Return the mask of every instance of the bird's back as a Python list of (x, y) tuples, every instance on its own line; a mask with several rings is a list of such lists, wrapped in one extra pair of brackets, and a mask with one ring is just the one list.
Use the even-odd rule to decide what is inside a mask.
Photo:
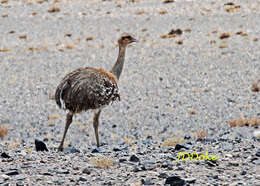
[(117, 79), (112, 73), (108, 72), (103, 69), (99, 69), (88, 67), (84, 68), (80, 68), (66, 75), (58, 86), (56, 90), (55, 97), (56, 102), (61, 108), (70, 110), (75, 113), (80, 112), (84, 110), (101, 108), (101, 107), (109, 104), (109, 103), (118, 99), (120, 100), (119, 92), (117, 84)]

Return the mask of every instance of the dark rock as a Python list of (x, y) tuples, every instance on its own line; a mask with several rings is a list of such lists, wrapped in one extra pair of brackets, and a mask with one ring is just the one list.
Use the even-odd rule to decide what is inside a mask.
[(169, 166), (168, 162), (163, 162), (161, 166), (163, 168), (167, 168)]
[(109, 144), (105, 142), (101, 142), (100, 145), (100, 147), (108, 145)]
[(112, 186), (113, 185), (111, 181), (108, 181), (107, 183), (106, 181), (104, 185), (108, 185)]
[(113, 151), (114, 150), (115, 151), (117, 150), (121, 151), (128, 150), (128, 147), (124, 145), (119, 145), (121, 146), (114, 147)]
[(142, 168), (138, 167), (135, 167), (133, 170), (133, 172), (138, 172), (142, 171)]
[(79, 177), (79, 181), (85, 182), (86, 180), (87, 182), (87, 179), (83, 177)]
[(241, 138), (240, 137), (236, 137), (235, 140), (238, 144), (239, 143), (241, 142)]
[(44, 142), (37, 139), (35, 139), (35, 145), (36, 151), (49, 151), (47, 148), (46, 144)]
[(231, 161), (231, 163), (230, 161), (228, 165), (231, 166), (239, 166), (239, 163), (235, 161)]
[(114, 146), (113, 151), (117, 152), (121, 151), (121, 148), (117, 147), (115, 147)]
[(189, 136), (185, 135), (184, 138), (184, 140), (190, 140), (191, 138), (191, 136)]
[(10, 170), (4, 173), (4, 174), (9, 176), (18, 175), (19, 173), (20, 172), (16, 169), (14, 170)]
[(142, 185), (153, 185), (155, 184), (151, 181), (152, 180), (148, 178), (146, 179), (142, 179), (141, 181)]
[(211, 160), (206, 160), (206, 164), (211, 167), (214, 167), (218, 165), (217, 161)]
[(214, 143), (218, 140), (211, 138), (205, 138), (203, 139), (199, 138), (195, 141), (197, 142), (206, 143)]
[(73, 147), (65, 147), (63, 150), (64, 153), (80, 153), (80, 150), (77, 149)]
[(171, 35), (176, 34), (176, 35), (180, 35), (184, 32), (182, 30), (178, 28), (179, 29), (173, 29), (167, 34)]
[(152, 140), (154, 138), (150, 135), (148, 135), (146, 139), (148, 139)]
[(114, 124), (113, 126), (112, 124), (112, 128), (116, 128), (118, 126)]
[(246, 175), (248, 173), (244, 170), (242, 170), (240, 174), (241, 175)]
[(3, 158), (2, 162), (10, 162), (14, 160), (13, 158)]
[(227, 2), (229, 3), (225, 3), (224, 6), (232, 6), (236, 5), (232, 2)]
[(163, 130), (159, 133), (161, 134), (165, 133), (168, 129), (169, 126), (165, 126), (164, 128), (163, 126)]
[(91, 174), (91, 170), (88, 168), (84, 168), (82, 172), (82, 173), (90, 175), (88, 174)]
[(7, 153), (3, 152), (2, 154), (1, 152), (1, 157), (4, 158), (11, 158)]
[(186, 145), (180, 144), (176, 144), (175, 149), (176, 150), (178, 150), (176, 151), (183, 149), (187, 149), (185, 150), (189, 149)]
[(129, 160), (129, 161), (134, 162), (139, 162), (140, 161), (138, 157), (136, 155), (132, 155)]
[(124, 158), (120, 158), (119, 161), (121, 163), (126, 161), (128, 160)]
[(24, 183), (22, 181), (18, 181), (16, 184), (16, 186), (24, 186)]
[(50, 172), (43, 172), (42, 175), (51, 176), (52, 176), (54, 175)]
[(258, 157), (260, 157), (260, 151), (258, 151), (258, 153), (257, 151), (255, 155)]
[(218, 175), (212, 175), (212, 178), (217, 180), (218, 179)]
[(44, 160), (40, 160), (40, 164), (41, 163), (45, 164), (47, 162)]
[(258, 158), (257, 157), (253, 157), (249, 160), (252, 162), (256, 160), (258, 160)]
[(168, 147), (164, 153), (175, 152), (175, 147)]
[(22, 165), (21, 168), (23, 169), (28, 168), (32, 168), (34, 166), (27, 164), (26, 165)]
[(227, 97), (227, 101), (231, 103), (236, 103), (236, 101), (232, 99), (228, 98)]
[(252, 138), (255, 142), (256, 141), (260, 142), (260, 138), (258, 137), (252, 136)]
[(56, 172), (58, 174), (69, 174), (70, 173), (69, 170), (65, 169), (57, 169)]
[(94, 148), (96, 149), (93, 149), (91, 153), (101, 153), (103, 151), (99, 148)]
[(171, 186), (184, 186), (185, 184), (185, 180), (182, 179), (178, 176), (173, 176), (166, 178), (165, 184), (169, 184)]
[(146, 171), (147, 170), (145, 166), (146, 165), (141, 165), (140, 168), (141, 170)]
[(161, 173), (157, 176), (160, 178), (167, 178), (169, 176), (165, 173)]

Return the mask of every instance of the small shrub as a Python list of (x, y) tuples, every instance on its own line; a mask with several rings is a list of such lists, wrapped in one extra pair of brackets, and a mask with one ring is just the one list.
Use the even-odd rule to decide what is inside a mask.
[(2, 138), (6, 137), (10, 128), (8, 125), (2, 124), (4, 125), (0, 125), (0, 137)]
[(107, 168), (113, 165), (114, 164), (114, 160), (112, 158), (103, 156), (98, 157), (93, 158), (90, 160), (90, 164), (98, 168)]
[(175, 145), (178, 144), (184, 143), (184, 139), (180, 137), (175, 137), (177, 136), (170, 138), (164, 141), (161, 145), (163, 147), (177, 146)]
[(229, 120), (228, 122), (231, 128), (232, 127), (241, 127), (246, 126), (253, 127), (259, 125), (260, 125), (260, 118), (253, 117), (251, 118), (245, 118), (242, 116), (241, 116), (238, 118), (233, 120)]
[(204, 140), (208, 135), (208, 130), (196, 130), (198, 131), (194, 132), (194, 136), (198, 139)]

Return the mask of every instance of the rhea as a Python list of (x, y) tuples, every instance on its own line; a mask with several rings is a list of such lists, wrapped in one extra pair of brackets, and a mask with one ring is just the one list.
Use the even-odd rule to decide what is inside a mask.
[(65, 76), (57, 87), (55, 94), (55, 99), (58, 106), (62, 109), (67, 111), (65, 128), (61, 142), (58, 148), (58, 151), (63, 151), (63, 146), (64, 142), (67, 132), (75, 114), (92, 109), (94, 110), (93, 126), (95, 133), (96, 143), (98, 147), (100, 146), (99, 139), (98, 129), (99, 125), (99, 119), (102, 108), (117, 100), (120, 101), (119, 89), (117, 83), (123, 69), (125, 58), (126, 49), (128, 44), (138, 41), (134, 37), (127, 33), (123, 33), (118, 40), (119, 51), (117, 59), (111, 70), (109, 72), (101, 68), (96, 68), (88, 67), (76, 69)]

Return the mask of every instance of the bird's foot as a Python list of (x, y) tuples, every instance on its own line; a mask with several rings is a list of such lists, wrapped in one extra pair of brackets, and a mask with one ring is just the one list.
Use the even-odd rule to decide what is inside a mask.
[(63, 151), (63, 147), (61, 146), (58, 147), (58, 152), (62, 152)]

